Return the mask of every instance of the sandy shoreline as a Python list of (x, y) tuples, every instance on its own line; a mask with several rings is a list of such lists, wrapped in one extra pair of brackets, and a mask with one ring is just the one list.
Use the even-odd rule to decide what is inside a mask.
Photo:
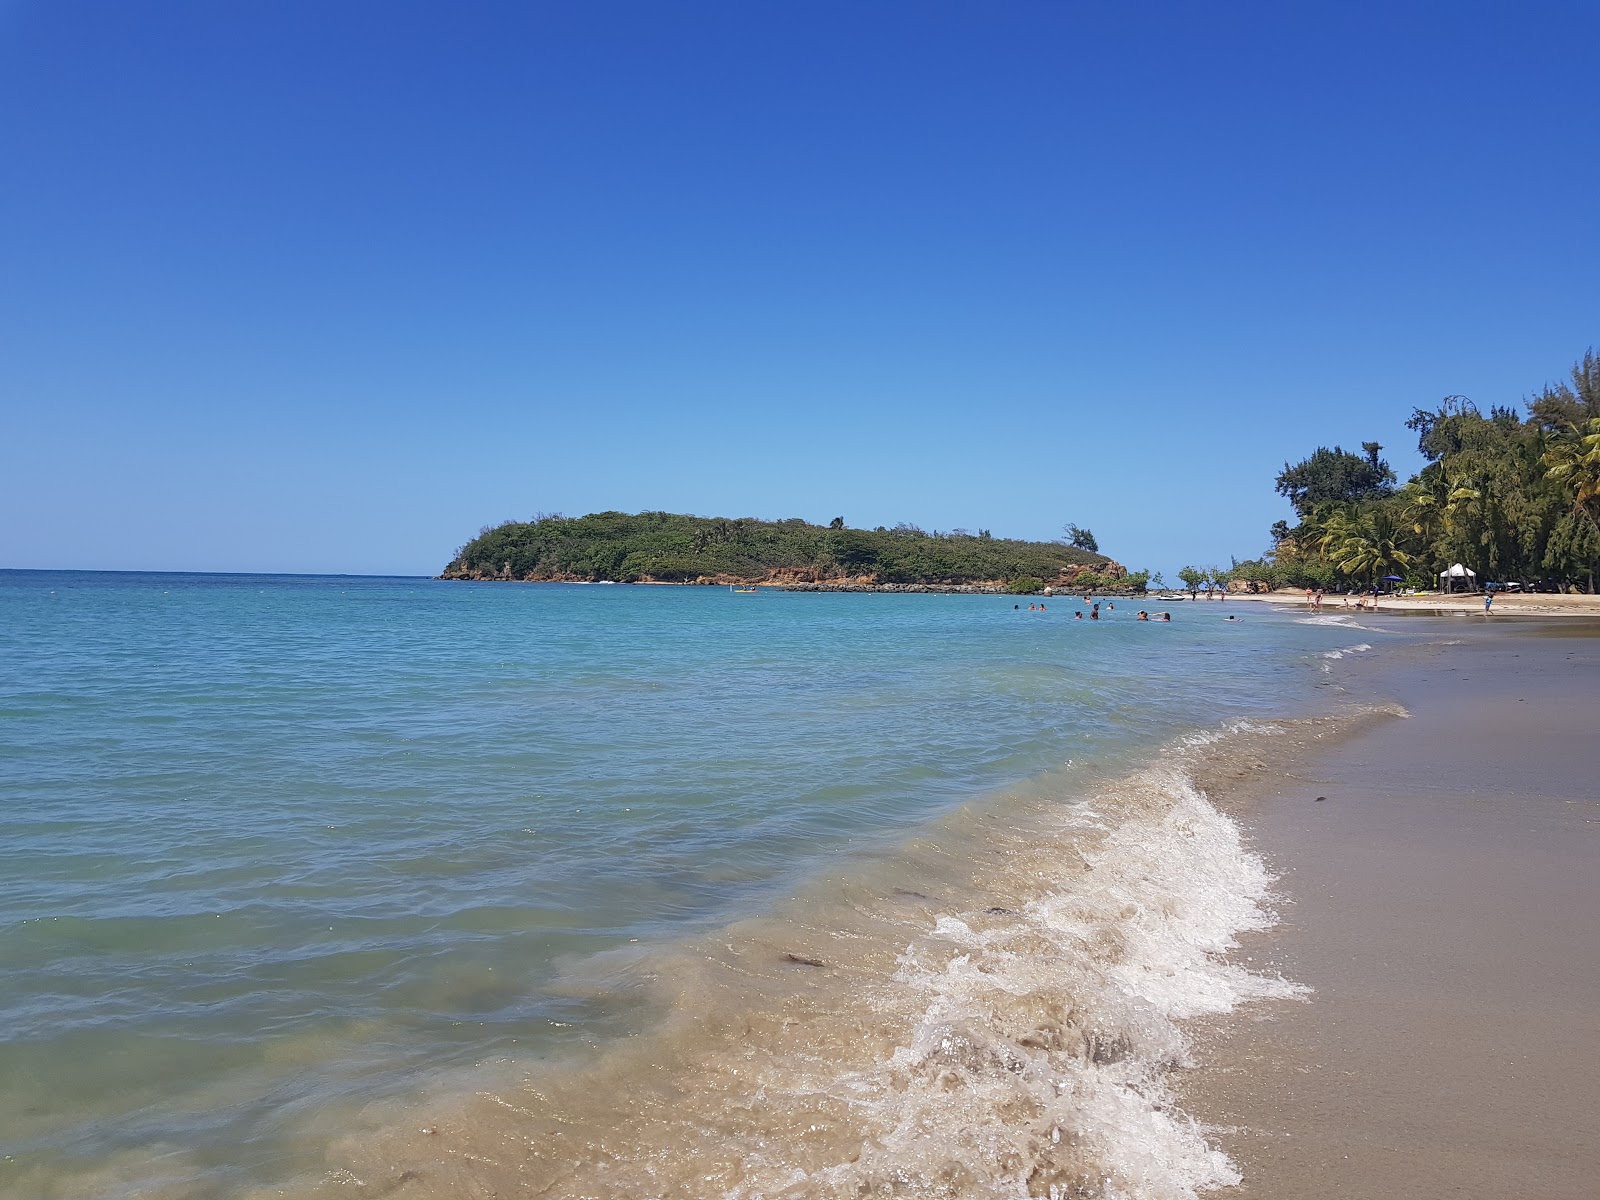
[[(1555, 616), (1585, 616), (1600, 619), (1600, 595), (1532, 593), (1528, 594), (1498, 593), (1494, 601), (1492, 615)], [(1381, 597), (1378, 612), (1431, 613), (1470, 613), (1482, 615), (1484, 611), (1484, 594), (1457, 593)], [(1248, 600), (1309, 609), (1303, 591), (1280, 591), (1253, 595), (1229, 593), (1228, 601)], [(1329, 594), (1324, 597), (1321, 612), (1356, 613), (1355, 607), (1341, 607), (1345, 597)]]
[(1260, 850), (1281, 874), (1284, 923), (1239, 951), (1314, 989), (1306, 1002), (1275, 1002), (1201, 1026), (1196, 1067), (1178, 1082), (1183, 1101), (1244, 1171), (1239, 1198), (1592, 1197), (1600, 1167), (1600, 1003), (1600, 809), (1593, 765), (1594, 696), (1600, 673), (1600, 625), (1483, 629), (1449, 623), (1466, 638), (1402, 653), (1374, 681), (1411, 712), (1312, 756), (1240, 814)]

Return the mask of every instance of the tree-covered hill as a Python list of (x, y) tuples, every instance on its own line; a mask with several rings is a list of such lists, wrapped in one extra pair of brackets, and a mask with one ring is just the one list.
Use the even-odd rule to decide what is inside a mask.
[(458, 551), (441, 576), (450, 579), (549, 581), (688, 582), (819, 582), (853, 580), (885, 584), (954, 585), (984, 583), (1029, 586), (1072, 583), (1087, 572), (1093, 583), (1121, 579), (1127, 571), (1103, 555), (1066, 544), (991, 538), (988, 531), (932, 533), (907, 525), (869, 530), (846, 528), (838, 518), (827, 528), (797, 518), (775, 521), (699, 517), (661, 512), (603, 512), (580, 517), (546, 516), (488, 527)]

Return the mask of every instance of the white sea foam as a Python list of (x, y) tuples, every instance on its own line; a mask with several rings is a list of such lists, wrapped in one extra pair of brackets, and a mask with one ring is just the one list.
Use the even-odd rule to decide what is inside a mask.
[[(1175, 1200), (1239, 1182), (1238, 1172), (1195, 1122), (1175, 1110), (1166, 1074), (1189, 1060), (1181, 1020), (1228, 1011), (1249, 1000), (1300, 995), (1304, 990), (1281, 978), (1248, 970), (1225, 958), (1240, 933), (1271, 925), (1270, 874), (1262, 861), (1243, 846), (1236, 824), (1215, 809), (1180, 771), (1152, 769), (1127, 784), (1162, 802), (1117, 822), (1084, 859), (1090, 870), (1027, 904), (1016, 921), (980, 932), (956, 917), (940, 917), (932, 937), (903, 954), (900, 979), (929, 997), (912, 1042), (896, 1051), (888, 1070), (908, 1082), (895, 1099), (903, 1112), (866, 1161), (844, 1168), (855, 1182), (924, 1173), (931, 1145), (953, 1146), (976, 1140), (992, 1148), (972, 1159), (994, 1161), (993, 1145), (1012, 1142), (1029, 1175), (988, 1180), (991, 1195), (1078, 1195), (1086, 1185), (1105, 1199)], [(1100, 1179), (1053, 1178), (1051, 1149), (1065, 1137), (1102, 1173)], [(1087, 833), (1105, 819), (1087, 810), (1076, 818)]]
[(1355, 645), (1325, 652), (1322, 656), (1327, 659), (1336, 660), (1341, 659), (1350, 654), (1370, 651), (1373, 647), (1367, 643), (1360, 643)]
[(1185, 735), (1178, 739), (1178, 746), (1187, 749), (1198, 749), (1216, 744), (1231, 736), (1243, 733), (1255, 733), (1270, 734), (1277, 731), (1277, 727), (1246, 719), (1237, 719), (1215, 729), (1201, 730)]

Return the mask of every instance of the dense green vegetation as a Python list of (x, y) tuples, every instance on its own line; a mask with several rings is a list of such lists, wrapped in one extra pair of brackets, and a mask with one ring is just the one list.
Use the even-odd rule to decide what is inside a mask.
[(1123, 569), (1101, 554), (1069, 545), (993, 538), (988, 531), (927, 532), (910, 525), (864, 530), (847, 528), (839, 517), (825, 528), (797, 518), (779, 521), (711, 518), (656, 512), (633, 514), (607, 512), (572, 518), (549, 514), (485, 529), (458, 551), (444, 573), (445, 578), (677, 582), (785, 579), (813, 582), (851, 578), (889, 584), (958, 584), (1013, 581), (1019, 591), (1071, 580), (1075, 586), (1093, 586), (1125, 575)]
[(1476, 571), (1479, 582), (1516, 582), (1548, 589), (1594, 589), (1600, 569), (1600, 361), (1591, 349), (1572, 369), (1568, 382), (1547, 386), (1525, 403), (1526, 416), (1509, 407), (1493, 407), (1486, 415), (1465, 397), (1446, 397), (1436, 409), (1415, 409), (1408, 423), (1428, 464), (1402, 487), (1380, 455), (1381, 445), (1364, 442), (1362, 455), (1323, 448), (1279, 474), (1276, 489), (1293, 504), (1299, 523), (1279, 522), (1272, 530), (1276, 550), (1261, 559), (1197, 573), (1207, 578), (1240, 580), (1258, 586), (1316, 586), (1328, 588), (1370, 584), (1392, 574), (1417, 587), (1435, 587), (1439, 572), (1457, 561)]

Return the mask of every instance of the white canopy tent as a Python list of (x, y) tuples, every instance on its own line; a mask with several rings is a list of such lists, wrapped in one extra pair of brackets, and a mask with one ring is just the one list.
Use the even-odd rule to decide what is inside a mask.
[(1472, 590), (1476, 590), (1476, 572), (1458, 562), (1439, 574), (1442, 589), (1452, 591), (1454, 590), (1454, 584), (1457, 579), (1466, 579), (1471, 581), (1470, 586)]

